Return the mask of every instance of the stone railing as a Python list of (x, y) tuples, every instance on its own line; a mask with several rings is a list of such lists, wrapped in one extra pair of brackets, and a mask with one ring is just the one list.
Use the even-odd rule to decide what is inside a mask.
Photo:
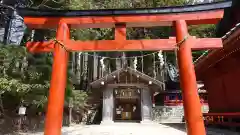
[[(184, 121), (184, 110), (182, 105), (178, 105), (180, 106), (157, 106), (154, 108), (153, 109), (152, 116), (153, 114), (153, 121), (154, 121), (158, 123), (183, 123)], [(209, 105), (202, 105), (202, 111), (203, 113), (207, 113), (209, 109), (208, 106)]]

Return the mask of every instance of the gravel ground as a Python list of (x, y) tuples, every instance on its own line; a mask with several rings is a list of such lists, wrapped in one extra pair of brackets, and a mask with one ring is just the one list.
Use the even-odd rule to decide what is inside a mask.
[[(84, 125), (86, 126), (80, 125), (74, 125), (70, 127), (63, 127), (62, 131), (62, 135), (187, 135), (185, 131), (184, 124), (169, 124), (165, 125), (161, 124), (147, 124), (127, 123), (114, 123), (116, 124), (106, 125)], [(240, 133), (233, 132), (226, 130), (217, 129), (211, 128), (207, 128), (207, 135), (240, 135)], [(43, 133), (24, 133), (26, 134), (21, 134), (24, 135), (43, 135)]]

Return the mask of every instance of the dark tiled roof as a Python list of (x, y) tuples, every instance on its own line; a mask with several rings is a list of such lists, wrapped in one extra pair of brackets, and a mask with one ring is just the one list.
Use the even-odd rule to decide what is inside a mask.
[(239, 23), (235, 25), (236, 26), (231, 29), (229, 29), (231, 30), (227, 32), (222, 38), (224, 41), (226, 39), (232, 34), (236, 31), (240, 29), (240, 23)]
[(212, 67), (221, 61), (230, 56), (231, 56), (230, 54), (236, 53), (239, 47), (239, 44), (232, 41), (237, 41), (239, 40), (240, 32), (240, 23), (238, 23), (229, 31), (222, 37), (223, 43), (223, 48), (217, 49), (218, 50), (213, 50), (209, 51), (208, 55), (204, 56), (204, 55), (199, 58), (195, 63), (195, 70), (197, 75), (199, 79), (201, 79), (204, 72), (206, 71), (211, 67)]
[[(230, 37), (234, 35), (236, 33), (240, 31), (240, 23), (237, 24), (224, 35), (221, 37), (223, 41), (223, 44), (228, 44), (224, 41), (226, 40)], [(211, 53), (218, 51), (216, 50), (214, 50), (210, 51), (208, 50), (200, 56), (195, 62), (194, 60), (194, 64), (198, 65), (197, 64), (197, 63), (205, 59), (208, 55), (205, 54), (212, 52)]]

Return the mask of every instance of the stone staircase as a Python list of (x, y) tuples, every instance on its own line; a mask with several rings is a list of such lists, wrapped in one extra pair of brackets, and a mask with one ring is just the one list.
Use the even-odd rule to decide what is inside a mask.
[[(153, 114), (153, 121), (159, 123), (183, 123), (184, 121), (184, 110), (182, 105), (178, 105), (180, 106), (157, 106), (154, 108), (153, 109), (152, 116)], [(207, 113), (209, 109), (207, 104), (202, 106), (202, 111), (203, 113)]]

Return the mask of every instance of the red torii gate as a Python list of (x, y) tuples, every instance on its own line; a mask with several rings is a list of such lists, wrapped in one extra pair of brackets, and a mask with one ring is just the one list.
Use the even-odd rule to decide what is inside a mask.
[[(161, 50), (173, 50), (178, 48), (178, 62), (180, 73), (181, 85), (183, 97), (184, 113), (187, 126), (187, 131), (188, 135), (205, 135), (205, 129), (201, 111), (201, 106), (197, 90), (196, 78), (192, 58), (191, 49), (197, 50), (204, 49), (213, 49), (222, 47), (222, 42), (220, 38), (197, 38), (188, 36), (188, 25), (207, 24), (215, 24), (223, 17), (224, 9), (219, 9), (215, 10), (211, 10), (198, 12), (169, 13), (167, 14), (135, 14), (109, 15), (70, 17), (46, 17), (42, 16), (38, 17), (28, 16), (24, 16), (24, 21), (27, 26), (31, 28), (53, 28), (57, 28), (56, 38), (58, 42), (53, 41), (35, 42), (28, 42), (26, 45), (29, 51), (34, 53), (54, 51), (54, 58), (50, 90), (45, 126), (45, 135), (60, 135), (61, 133), (64, 99), (66, 83), (66, 75), (68, 59), (68, 51), (137, 51), (150, 50), (154, 51)], [(174, 37), (167, 39), (132, 40), (126, 40), (126, 27), (147, 27), (151, 26), (173, 26), (176, 31), (176, 38)], [(115, 40), (88, 41), (75, 41), (70, 39), (70, 33), (69, 28), (115, 28)], [(177, 42), (182, 42), (177, 46), (175, 46)]]

